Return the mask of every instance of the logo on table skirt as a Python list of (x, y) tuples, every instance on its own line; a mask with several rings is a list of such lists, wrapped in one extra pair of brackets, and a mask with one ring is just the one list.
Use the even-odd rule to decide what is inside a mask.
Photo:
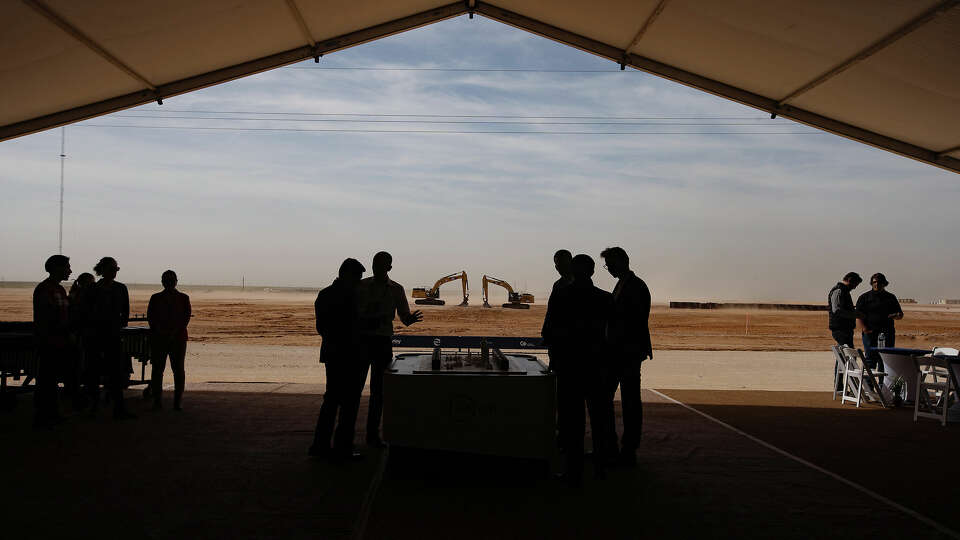
[(479, 417), (491, 417), (496, 416), (498, 412), (496, 403), (491, 402), (483, 403), (479, 403), (470, 396), (462, 394), (455, 394), (450, 397), (450, 414), (451, 420), (455, 423), (464, 423), (469, 422)]

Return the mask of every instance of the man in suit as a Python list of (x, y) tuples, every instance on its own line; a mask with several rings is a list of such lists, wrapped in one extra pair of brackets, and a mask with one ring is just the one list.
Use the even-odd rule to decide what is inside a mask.
[(34, 335), (39, 350), (38, 371), (36, 378), (34, 428), (49, 428), (61, 420), (58, 408), (58, 387), (57, 376), (58, 368), (68, 353), (69, 322), (67, 293), (60, 283), (70, 277), (71, 269), (68, 257), (61, 255), (52, 255), (44, 264), (49, 276), (37, 285), (33, 294), (33, 311)]
[[(556, 270), (560, 276), (553, 285), (548, 304), (547, 313), (544, 320), (541, 332), (543, 339), (543, 345), (547, 347), (551, 371), (558, 372), (562, 369), (560, 365), (560, 354), (554, 354), (549, 338), (552, 324), (550, 306), (557, 291), (573, 282), (572, 267), (572, 253), (565, 249), (560, 249), (555, 253), (553, 258)], [(562, 406), (565, 401), (558, 394), (557, 401), (558, 406), (557, 417), (558, 428), (564, 425)], [(558, 432), (558, 444), (563, 452), (563, 434)]]
[[(338, 276), (331, 285), (320, 291), (315, 302), (316, 328), (322, 339), (320, 355), (320, 362), (324, 364), (327, 384), (316, 426), (314, 441), (309, 450), (310, 456), (324, 456), (329, 455), (335, 459), (361, 459), (360, 454), (353, 452), (353, 442), (362, 389), (366, 378), (367, 364), (359, 349), (356, 302), (356, 290), (365, 269), (357, 259), (347, 258), (340, 266)], [(333, 437), (333, 449), (331, 454), (331, 437)], [(338, 424), (334, 435), (334, 424)]]
[(162, 408), (163, 377), (168, 355), (174, 380), (174, 410), (180, 411), (185, 385), (185, 355), (188, 336), (187, 329), (191, 316), (191, 306), (189, 296), (175, 289), (179, 280), (174, 270), (167, 270), (160, 276), (164, 290), (152, 295), (148, 304), (147, 317), (151, 331), (151, 362), (153, 366), (151, 378), (151, 392), (153, 399), (153, 407), (158, 410)]
[(626, 466), (634, 466), (636, 462), (636, 451), (641, 440), (643, 413), (641, 397), (641, 365), (644, 360), (653, 357), (648, 322), (651, 305), (651, 295), (645, 282), (630, 270), (628, 254), (621, 247), (612, 247), (604, 250), (601, 254), (608, 272), (619, 281), (613, 290), (613, 303), (607, 330), (607, 334), (612, 362), (612, 369), (608, 389), (611, 401), (619, 385), (621, 394), (622, 414), (624, 424), (619, 461)]
[[(545, 337), (551, 345), (551, 351), (562, 367), (557, 376), (558, 398), (564, 402), (560, 404), (562, 426), (560, 432), (566, 457), (566, 470), (562, 478), (571, 486), (579, 486), (582, 481), (584, 456), (585, 402), (589, 411), (595, 456), (604, 455), (603, 446), (609, 438), (608, 432), (613, 426), (609, 424), (605, 409), (607, 369), (608, 356), (605, 347), (605, 330), (612, 300), (610, 294), (594, 286), (591, 279), (594, 272), (594, 262), (589, 256), (581, 254), (572, 258), (573, 282), (559, 289), (552, 295), (548, 309), (549, 324), (546, 328)], [(602, 478), (604, 464), (603, 459), (594, 459), (595, 475)]]

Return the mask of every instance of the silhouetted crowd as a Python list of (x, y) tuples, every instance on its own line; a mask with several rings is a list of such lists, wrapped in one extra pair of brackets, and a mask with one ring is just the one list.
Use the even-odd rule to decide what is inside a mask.
[[(562, 478), (573, 486), (581, 484), (584, 464), (585, 405), (590, 418), (594, 473), (601, 478), (609, 466), (635, 466), (637, 449), (642, 436), (641, 363), (653, 356), (648, 324), (652, 296), (645, 282), (630, 270), (628, 254), (621, 247), (611, 247), (601, 253), (607, 271), (619, 280), (611, 293), (592, 285), (595, 261), (585, 253), (574, 256), (567, 250), (559, 250), (554, 257), (555, 266), (561, 277), (554, 283), (541, 333), (549, 353), (551, 369), (557, 374), (557, 399), (558, 441), (565, 456), (566, 468)], [(617, 440), (613, 401), (619, 386), (622, 407), (623, 435)]]
[[(541, 334), (549, 353), (551, 370), (557, 375), (558, 444), (566, 457), (566, 469), (562, 479), (575, 486), (582, 481), (584, 462), (585, 406), (589, 413), (593, 444), (594, 473), (603, 477), (608, 466), (634, 466), (641, 436), (643, 412), (640, 391), (642, 361), (653, 357), (648, 326), (651, 298), (646, 284), (629, 269), (629, 258), (623, 249), (615, 246), (600, 253), (608, 272), (619, 281), (611, 293), (593, 286), (594, 260), (587, 255), (572, 256), (568, 250), (558, 250), (553, 259), (560, 277), (552, 289)], [(420, 311), (411, 312), (402, 286), (389, 278), (393, 257), (382, 251), (373, 257), (373, 276), (362, 280), (365, 267), (354, 258), (344, 260), (334, 283), (320, 291), (315, 303), (317, 332), (323, 337), (320, 356), (327, 374), (327, 386), (309, 454), (343, 460), (363, 458), (353, 447), (354, 432), (360, 401), (368, 370), (370, 374), (370, 393), (366, 435), (367, 446), (384, 446), (379, 434), (383, 403), (383, 373), (392, 360), (393, 321), (396, 315), (405, 326), (423, 320)], [(621, 439), (616, 438), (613, 400), (619, 387), (621, 396), (624, 431)]]
[[(128, 288), (116, 279), (120, 268), (113, 257), (104, 257), (92, 268), (99, 280), (89, 273), (81, 273), (73, 283), (68, 294), (61, 285), (72, 273), (69, 257), (53, 254), (44, 264), (49, 276), (35, 288), (33, 296), (33, 326), (39, 354), (37, 365), (34, 426), (50, 427), (64, 420), (59, 411), (58, 382), (63, 383), (65, 393), (76, 410), (87, 410), (92, 417), (99, 411), (102, 386), (113, 407), (113, 418), (120, 420), (137, 418), (126, 407), (124, 392), (133, 370), (131, 357), (123, 351), (122, 334), (130, 319)], [(180, 409), (184, 385), (184, 360), (190, 311), (189, 297), (176, 290), (177, 276), (171, 269), (162, 274), (163, 291), (151, 297), (147, 316), (151, 330), (151, 359), (153, 370), (148, 394), (153, 397), (155, 409), (161, 407), (162, 383), (166, 360), (169, 356), (175, 380), (174, 409)]]
[[(557, 380), (557, 442), (567, 459), (563, 479), (574, 486), (583, 480), (586, 409), (589, 413), (595, 474), (603, 477), (608, 466), (634, 466), (642, 430), (641, 363), (653, 355), (648, 326), (651, 298), (646, 284), (630, 270), (627, 252), (616, 246), (601, 252), (607, 271), (619, 281), (611, 293), (593, 286), (595, 263), (591, 256), (559, 250), (553, 260), (560, 277), (553, 285), (541, 333)], [(309, 454), (339, 461), (363, 458), (352, 446), (362, 391), (369, 372), (370, 392), (365, 441), (369, 447), (385, 446), (380, 436), (384, 373), (392, 361), (393, 320), (398, 317), (405, 326), (422, 321), (422, 312), (409, 309), (404, 287), (389, 278), (393, 260), (389, 252), (377, 252), (372, 259), (372, 277), (363, 278), (364, 266), (354, 258), (344, 260), (333, 283), (319, 292), (315, 302), (316, 330), (322, 337), (320, 361), (325, 367), (327, 385)], [(120, 269), (115, 259), (106, 256), (92, 268), (99, 279), (87, 272), (78, 276), (68, 294), (60, 284), (71, 276), (69, 257), (54, 254), (44, 265), (49, 275), (33, 292), (34, 330), (39, 350), (35, 425), (49, 427), (62, 420), (58, 410), (58, 381), (75, 407), (97, 414), (103, 383), (117, 420), (136, 418), (125, 406), (124, 395), (132, 371), (131, 358), (122, 348), (122, 333), (130, 318), (127, 286), (115, 280)], [(177, 275), (169, 269), (161, 277), (164, 290), (151, 296), (147, 312), (150, 331), (150, 360), (153, 366), (149, 390), (156, 409), (162, 408), (163, 377), (168, 357), (174, 376), (174, 409), (181, 410), (185, 381), (184, 360), (191, 309), (189, 297), (176, 289)], [(623, 436), (617, 439), (613, 401), (618, 388), (622, 404)]]
[(343, 260), (334, 283), (319, 292), (315, 303), (316, 329), (322, 337), (320, 361), (325, 366), (327, 385), (317, 422), (314, 439), (308, 453), (313, 456), (328, 456), (337, 461), (363, 458), (353, 448), (354, 431), (362, 392), (369, 370), (370, 390), (365, 442), (372, 447), (384, 447), (380, 432), (383, 404), (383, 376), (393, 357), (392, 349), (393, 321), (396, 316), (407, 326), (423, 320), (420, 310), (411, 312), (402, 286), (389, 278), (388, 273), (392, 268), (392, 256), (385, 251), (374, 254), (372, 264), (373, 276), (362, 279), (365, 268), (358, 260), (350, 258)]
[(883, 273), (874, 273), (870, 279), (871, 289), (860, 295), (855, 305), (850, 292), (862, 284), (862, 279), (858, 273), (849, 271), (828, 293), (828, 302), (829, 314), (828, 325), (834, 340), (840, 346), (853, 346), (855, 330), (859, 330), (868, 367), (883, 370), (883, 362), (877, 349), (888, 347), (895, 347), (896, 336), (895, 321), (903, 319), (904, 314), (898, 299), (894, 294), (886, 290), (889, 282)]

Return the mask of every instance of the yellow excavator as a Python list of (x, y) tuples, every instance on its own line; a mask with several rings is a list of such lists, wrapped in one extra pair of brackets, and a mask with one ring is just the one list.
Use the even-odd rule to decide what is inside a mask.
[(502, 307), (516, 309), (529, 309), (529, 304), (534, 303), (534, 295), (527, 293), (523, 293), (515, 292), (511, 285), (503, 280), (485, 275), (482, 276), (482, 289), (483, 307), (487, 308), (491, 307), (488, 301), (488, 284), (498, 285), (505, 288), (508, 294), (508, 303), (502, 304)]
[(466, 271), (462, 271), (442, 277), (436, 281), (432, 288), (420, 287), (412, 289), (412, 295), (417, 305), (445, 305), (445, 301), (439, 298), (439, 289), (443, 284), (460, 279), (462, 283), (463, 300), (458, 306), (467, 306), (469, 293), (468, 282)]

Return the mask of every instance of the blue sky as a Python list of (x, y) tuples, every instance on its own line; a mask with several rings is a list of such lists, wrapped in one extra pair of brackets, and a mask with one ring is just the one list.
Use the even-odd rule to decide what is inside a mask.
[[(554, 277), (550, 255), (561, 246), (596, 257), (606, 245), (623, 245), (659, 302), (675, 299), (750, 299), (818, 301), (846, 271), (885, 272), (895, 294), (923, 299), (960, 296), (956, 282), (959, 176), (756, 111), (643, 73), (621, 71), (610, 62), (485, 19), (462, 17), (300, 64), (67, 127), (65, 249), (76, 271), (86, 270), (102, 255), (117, 257), (127, 282), (157, 282), (164, 268), (176, 268), (183, 283), (247, 283), (319, 287), (329, 283), (341, 259), (351, 255), (368, 264), (373, 253), (384, 248), (395, 255), (394, 277), (409, 289), (461, 269), (468, 270), (478, 294), (480, 275), (490, 273), (536, 293), (547, 290)], [(59, 184), (59, 129), (0, 143), (0, 182), (5, 196), (0, 204), (0, 275), (7, 280), (39, 280), (44, 258), (56, 251)], [(598, 263), (597, 284), (610, 288), (613, 283)], [(409, 133), (424, 130), (540, 133)], [(270, 130), (394, 130), (402, 133)], [(231, 130), (166, 129), (158, 126), (224, 128)], [(562, 134), (558, 131), (599, 132), (615, 134)], [(490, 68), (544, 71), (494, 71)]]

